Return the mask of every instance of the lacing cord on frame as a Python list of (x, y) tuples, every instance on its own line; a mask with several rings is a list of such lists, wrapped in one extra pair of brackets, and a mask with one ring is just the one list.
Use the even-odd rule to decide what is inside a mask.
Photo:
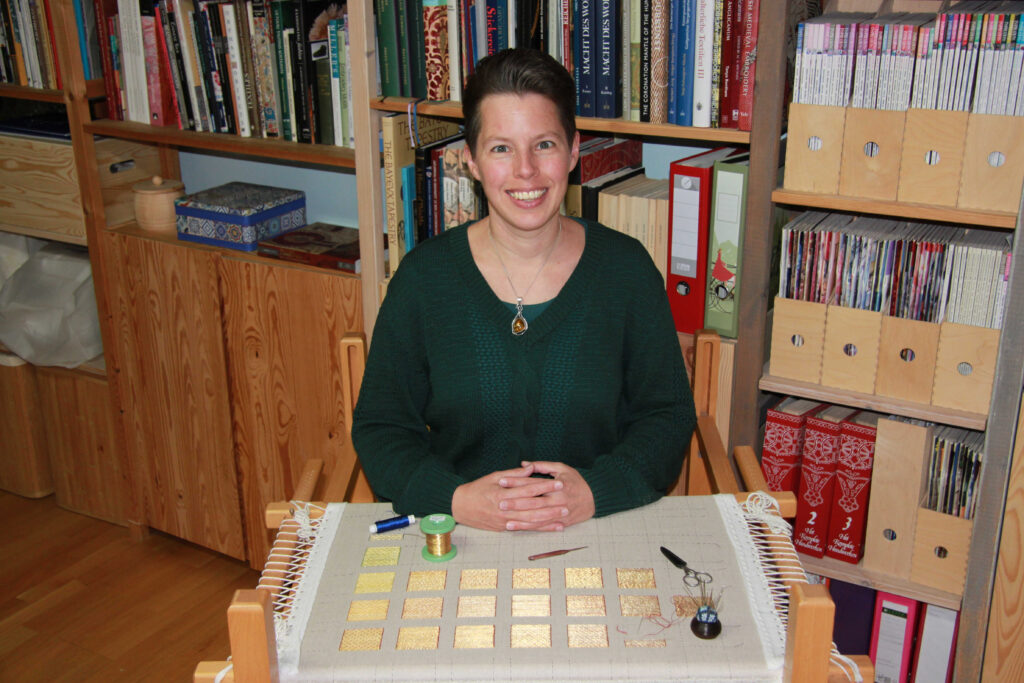
[[(781, 517), (777, 501), (766, 493), (758, 491), (750, 493), (742, 507), (745, 521), (761, 562), (761, 568), (768, 582), (773, 601), (784, 627), (788, 630), (789, 602), (788, 586), (794, 582), (809, 583), (807, 576), (800, 563), (798, 555), (792, 543), (792, 526)], [(863, 678), (855, 662), (838, 651), (836, 644), (831, 643), (830, 661), (843, 670), (849, 680), (859, 683), (863, 683)]]

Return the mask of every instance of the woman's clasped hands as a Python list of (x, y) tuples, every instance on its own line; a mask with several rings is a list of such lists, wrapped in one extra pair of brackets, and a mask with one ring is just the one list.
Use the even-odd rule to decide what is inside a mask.
[[(538, 461), (530, 462), (524, 461), (519, 468), (494, 472), (457, 487), (452, 500), (452, 511), (456, 522), (479, 528), (498, 531), (509, 530), (562, 531), (565, 527), (590, 519), (596, 510), (590, 487), (575, 468), (559, 462)], [(548, 477), (534, 477), (533, 474), (544, 474)]]

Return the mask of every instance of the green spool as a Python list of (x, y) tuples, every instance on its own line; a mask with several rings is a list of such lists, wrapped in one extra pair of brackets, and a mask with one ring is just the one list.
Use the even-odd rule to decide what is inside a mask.
[[(428, 542), (422, 549), (421, 554), (424, 559), (431, 562), (442, 562), (449, 561), (457, 555), (457, 549), (455, 545), (450, 543), (450, 537), (446, 542), (442, 539), (436, 539), (435, 549), (431, 551), (431, 542), (430, 535), (439, 537), (449, 535), (454, 529), (457, 522), (448, 514), (433, 514), (420, 519), (420, 529), (428, 538)], [(451, 548), (441, 554), (434, 554), (444, 549), (445, 544)]]

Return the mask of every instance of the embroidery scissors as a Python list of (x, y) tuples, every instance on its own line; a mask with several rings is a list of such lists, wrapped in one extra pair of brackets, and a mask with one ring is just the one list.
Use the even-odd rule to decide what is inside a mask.
[(712, 582), (713, 578), (709, 573), (702, 571), (696, 571), (688, 566), (686, 562), (670, 550), (661, 545), (660, 549), (663, 555), (674, 565), (684, 571), (684, 576), (683, 581), (685, 585), (692, 587), (702, 586)]

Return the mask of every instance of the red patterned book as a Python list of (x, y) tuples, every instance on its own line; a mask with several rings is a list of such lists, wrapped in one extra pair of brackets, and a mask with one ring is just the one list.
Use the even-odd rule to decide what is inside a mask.
[(446, 0), (423, 0), (423, 15), (426, 74), (426, 95), (428, 100), (449, 100), (449, 62), (447, 4)]
[(839, 455), (841, 422), (855, 413), (856, 409), (843, 406), (831, 406), (818, 413), (807, 417), (800, 469), (800, 479), (797, 512), (793, 540), (797, 550), (820, 559), (824, 555), (828, 538), (829, 524), (832, 509), (836, 467)]
[(882, 415), (868, 411), (861, 411), (841, 423), (840, 449), (837, 461), (836, 474), (826, 556), (856, 564), (862, 555), (876, 434), (878, 421)]
[(643, 146), (640, 139), (615, 139), (609, 144), (599, 144), (586, 150), (581, 150), (578, 164), (569, 174), (569, 184), (581, 184), (617, 169), (640, 164), (642, 160)]
[(786, 491), (797, 492), (799, 481), (799, 464), (803, 446), (806, 417), (823, 409), (828, 405), (811, 400), (788, 397), (767, 412), (765, 433), (762, 454), (762, 469), (770, 491)]
[(738, 74), (739, 80), (739, 88), (737, 94), (738, 126), (740, 130), (750, 131), (752, 122), (753, 96), (755, 80), (755, 73), (759, 19), (759, 10), (760, 0), (744, 0), (743, 10), (740, 15), (744, 18), (743, 32), (739, 38), (742, 44)]

